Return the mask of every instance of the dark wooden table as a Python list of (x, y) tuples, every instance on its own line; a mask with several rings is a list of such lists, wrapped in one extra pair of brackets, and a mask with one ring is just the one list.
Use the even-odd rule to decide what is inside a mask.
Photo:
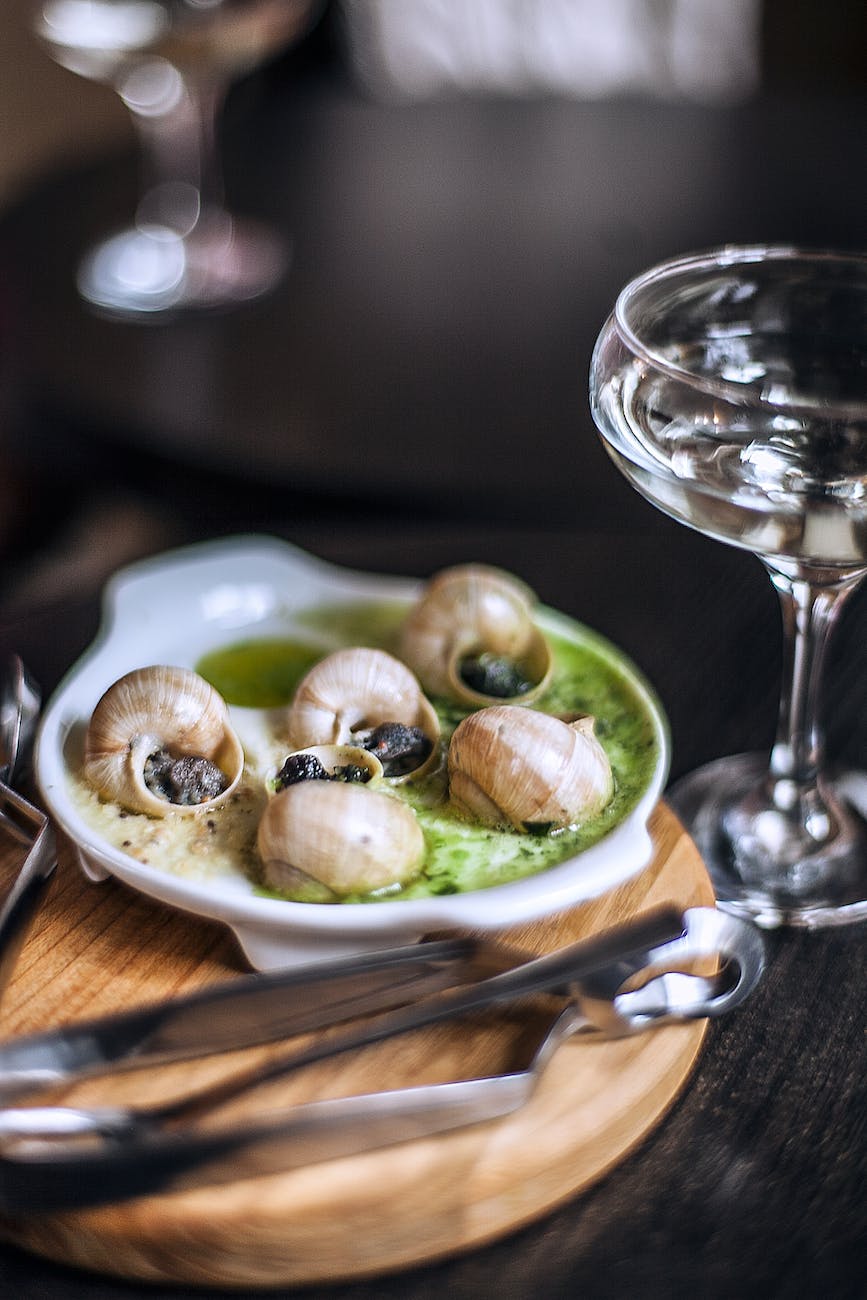
[[(97, 630), (99, 583), (116, 561), (178, 543), (238, 531), (268, 531), (349, 566), (420, 575), (469, 557), (492, 561), (523, 575), (543, 599), (594, 626), (625, 648), (655, 683), (672, 723), (674, 777), (719, 754), (770, 746), (776, 709), (780, 635), (775, 598), (759, 562), (669, 523), (629, 492), (598, 447), (587, 408), (586, 380), (591, 344), (617, 289), (631, 273), (667, 254), (726, 241), (789, 241), (850, 247), (864, 242), (864, 98), (761, 102), (724, 110), (656, 104), (470, 103), (399, 109), (364, 104), (344, 86), (285, 86), (269, 76), (242, 87), (231, 103), (225, 141), (235, 202), (279, 222), (295, 236), (295, 269), (274, 298), (231, 315), (145, 327), (108, 324), (78, 306), (69, 279), (77, 253), (100, 229), (123, 220), (133, 201), (135, 163), (127, 157), (49, 179), (0, 220), (7, 389), (4, 458), (21, 491), (3, 543), (0, 650), (18, 649), (48, 691)], [(590, 1192), (529, 1229), (466, 1257), (391, 1278), (302, 1292), (312, 1300), (506, 1296), (863, 1296), (867, 1260), (866, 929), (857, 925), (834, 933), (770, 935), (768, 975), (751, 1002), (712, 1030), (696, 1075), (674, 1109), (635, 1154)], [(843, 617), (832, 652), (825, 712), (832, 757), (862, 763), (867, 735), (867, 683), (860, 663), (867, 634), (867, 602), (857, 595)], [(190, 1294), (85, 1277), (7, 1248), (0, 1250), (0, 1284), (8, 1296), (73, 1300)]]

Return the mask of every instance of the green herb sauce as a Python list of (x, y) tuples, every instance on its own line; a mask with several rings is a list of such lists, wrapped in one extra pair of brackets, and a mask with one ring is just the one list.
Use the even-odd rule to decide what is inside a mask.
[(228, 703), (251, 708), (271, 708), (283, 705), (290, 701), (301, 679), (322, 655), (321, 650), (283, 639), (266, 639), (241, 642), (205, 655), (197, 666), (197, 671), (214, 686)]
[[(582, 825), (548, 833), (530, 834), (486, 828), (459, 818), (448, 804), (444, 752), (449, 736), (467, 711), (446, 701), (434, 700), (442, 725), (443, 755), (438, 768), (417, 783), (393, 788), (416, 812), (425, 834), (427, 853), (423, 874), (404, 886), (344, 900), (351, 902), (374, 902), (378, 899), (417, 898), (483, 889), (535, 874), (592, 846), (628, 815), (649, 785), (660, 753), (653, 719), (604, 641), (563, 619), (557, 619), (557, 630), (545, 629), (554, 650), (555, 668), (550, 689), (531, 706), (552, 713), (591, 713), (596, 719), (596, 734), (606, 750), (614, 773), (615, 794), (603, 812)], [(316, 608), (302, 612), (295, 620), (307, 632), (320, 636), (327, 647), (317, 652), (296, 640), (246, 641), (206, 655), (196, 668), (232, 704), (266, 708), (288, 704), (303, 673), (316, 660), (340, 645), (362, 645), (394, 651), (397, 632), (407, 610), (403, 604), (365, 604)]]

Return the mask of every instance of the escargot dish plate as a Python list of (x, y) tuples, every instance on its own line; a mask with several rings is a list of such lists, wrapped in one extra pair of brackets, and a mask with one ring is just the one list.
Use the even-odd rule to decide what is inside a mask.
[[(551, 914), (606, 892), (644, 869), (653, 854), (646, 824), (665, 784), (669, 754), (667, 726), (653, 690), (620, 651), (581, 623), (542, 605), (532, 607), (533, 636), (545, 640), (527, 659), (537, 684), (507, 687), (529, 690), (525, 702), (501, 701), (459, 746), (450, 742), (458, 727), (489, 706), (470, 691), (449, 700), (429, 691), (409, 716), (426, 747), (423, 763), (398, 774), (368, 754), (381, 753), (354, 733), (327, 747), (316, 734), (291, 743), (285, 724), (315, 669), (361, 647), (374, 665), (405, 656), (403, 638), (426, 585), (403, 579), (354, 572), (323, 563), (274, 538), (229, 538), (158, 556), (119, 572), (106, 587), (100, 635), (61, 683), (45, 712), (36, 747), (36, 775), (50, 814), (75, 845), (83, 871), (94, 882), (112, 876), (158, 901), (231, 927), (254, 968), (266, 969), (407, 943), (436, 931), (495, 929)], [(98, 788), (92, 773), (110, 768), (111, 692), (119, 684), (127, 706), (131, 678), (147, 701), (151, 691), (164, 715), (182, 716), (176, 696), (198, 681), (202, 698), (214, 696), (223, 737), (213, 752), (224, 768), (236, 765), (214, 797), (191, 796), (200, 806), (153, 813), (153, 796), (143, 789), (135, 806)], [(579, 816), (511, 814), (511, 824), (484, 821), (493, 788), (477, 792), (495, 759), (463, 754), (475, 744), (494, 745), (501, 731), (500, 717), (523, 724), (530, 714), (547, 714), (512, 748), (522, 752), (537, 744), (554, 767), (548, 727), (563, 727), (567, 746), (581, 744), (603, 770), (593, 800)], [(297, 880), (320, 882), (288, 856), (275, 875), (261, 829), (268, 820), (276, 851), (298, 824), (291, 808), (307, 803), (320, 840), (338, 817), (354, 801), (364, 810), (402, 814), (412, 857), (384, 886), (376, 875), (304, 893)], [(377, 793), (302, 797), (285, 776), (288, 762), (327, 752), (344, 755), (329, 772), (332, 780), (380, 782)], [(169, 739), (148, 746), (148, 781), (162, 780), (169, 754)], [(389, 815), (371, 856), (374, 870), (400, 837)], [(147, 723), (127, 721), (126, 750), (134, 748)], [(201, 756), (195, 780), (210, 780), (217, 767)], [(460, 782), (471, 791), (470, 812), (458, 792)], [(360, 853), (347, 854), (350, 877)], [(285, 818), (270, 817), (279, 800)]]

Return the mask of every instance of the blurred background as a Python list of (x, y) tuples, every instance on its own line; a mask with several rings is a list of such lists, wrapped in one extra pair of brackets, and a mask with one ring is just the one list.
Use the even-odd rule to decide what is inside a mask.
[[(0, 202), (8, 207), (48, 170), (69, 165), (72, 158), (81, 166), (131, 142), (132, 133), (127, 112), (111, 89), (75, 77), (53, 63), (31, 33), (34, 0), (7, 0), (0, 60)], [(694, 9), (718, 16), (736, 36), (729, 48), (743, 75), (739, 90), (768, 92), (824, 93), (864, 89), (867, 79), (867, 11), (860, 0), (836, 0), (821, 6), (809, 0), (756, 0), (747, 4), (706, 5), (690, 0)], [(413, 5), (378, 4), (376, 0), (332, 0), (324, 6), (323, 16), (299, 47), (275, 60), (274, 73), (279, 77), (288, 61), (294, 75), (299, 67), (347, 83), (353, 78), (352, 56), (347, 47), (345, 11), (390, 9), (397, 15), (411, 12)], [(644, 10), (651, 18), (667, 6), (640, 0), (634, 5), (598, 4), (598, 14), (609, 16), (623, 10)], [(576, 1), (550, 4), (548, 10), (587, 11), (588, 7)], [(446, 4), (421, 6), (435, 12), (450, 9)], [(493, 0), (504, 12), (515, 12), (504, 0)], [(474, 6), (450, 5), (457, 15)], [(569, 90), (561, 76), (560, 90)]]
[(862, 1), (702, 0), (329, 0), (300, 39), (233, 83), (220, 123), (219, 144), (231, 206), (268, 222), (292, 243), (291, 267), (274, 293), (228, 312), (124, 323), (103, 318), (77, 298), (74, 272), (85, 248), (131, 219), (140, 187), (140, 158), (128, 112), (113, 89), (59, 67), (32, 35), (33, 0), (7, 0), (0, 58), (0, 452), (0, 611), (45, 608), (96, 592), (116, 565), (177, 543), (239, 531), (274, 531), (341, 560), (385, 555), (388, 536), (404, 530), (391, 567), (414, 572), (429, 555), (412, 547), (410, 524), (456, 531), (455, 549), (471, 552), (474, 529), (505, 533), (542, 528), (569, 541), (621, 531), (662, 534), (674, 527), (635, 498), (598, 449), (587, 404), (587, 370), (594, 339), (621, 285), (641, 268), (676, 253), (726, 242), (776, 241), (854, 247), (864, 244), (867, 10)]
[[(237, 77), (228, 94), (217, 137), (232, 211), (265, 222), (292, 247), (288, 273), (270, 294), (223, 311), (118, 322), (83, 304), (75, 272), (87, 248), (131, 221), (141, 187), (141, 155), (126, 107), (112, 88), (60, 67), (30, 33), (37, 0), (5, 0), (0, 48), (0, 650), (20, 652), (47, 694), (97, 633), (101, 585), (118, 566), (177, 545), (243, 532), (270, 532), (341, 565), (421, 576), (456, 561), (485, 560), (518, 572), (544, 600), (612, 638), (652, 680), (672, 724), (673, 779), (715, 756), (769, 745), (779, 702), (781, 613), (760, 562), (667, 520), (632, 492), (602, 451), (589, 413), (588, 372), (593, 344), (620, 288), (636, 273), (669, 256), (727, 243), (792, 243), (848, 249), (867, 247), (867, 4), (862, 0), (325, 0), (306, 34)], [(689, 1294), (851, 1294), (864, 1246), (863, 1087), (852, 998), (828, 1002), (827, 989), (855, 989), (864, 940), (852, 928), (825, 946), (812, 934), (775, 976), (751, 1034), (734, 1029), (663, 1136), (564, 1218), (449, 1273), (429, 1273), (422, 1290), (479, 1295), (480, 1278), (511, 1277), (530, 1294), (591, 1293), (603, 1277), (622, 1294), (672, 1295), (671, 1274), (690, 1278)], [(867, 736), (867, 607), (863, 589), (848, 608), (829, 656), (829, 755), (862, 768)], [(43, 1284), (25, 1259), (20, 1294), (73, 1294), (64, 1271)], [(100, 0), (43, 0), (58, 21), (85, 21)], [(169, 0), (113, 0), (128, 19), (152, 19)], [(183, 0), (203, 15), (230, 0)]]

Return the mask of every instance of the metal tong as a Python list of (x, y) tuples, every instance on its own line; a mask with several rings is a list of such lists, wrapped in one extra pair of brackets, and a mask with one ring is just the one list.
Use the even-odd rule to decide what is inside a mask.
[(8, 982), (40, 900), (56, 866), (55, 837), (46, 815), (12, 788), (20, 771), (28, 764), (40, 703), (39, 689), (25, 669), (20, 657), (12, 654), (0, 670), (0, 826), (28, 851), (0, 910), (0, 995)]
[[(410, 948), (329, 963), (304, 971), (252, 977), (150, 1008), (7, 1043), (0, 1051), (0, 1098), (8, 1099), (34, 1087), (100, 1071), (132, 1068), (271, 1040), (388, 1007), (392, 1009), (165, 1104), (146, 1108), (37, 1106), (0, 1110), (0, 1209), (23, 1211), (89, 1204), (274, 1172), (503, 1116), (525, 1104), (558, 1043), (577, 1033), (590, 1041), (636, 1033), (671, 1021), (717, 1016), (739, 1005), (759, 981), (765, 960), (761, 938), (750, 923), (712, 908), (664, 909), (537, 959), (484, 940), (425, 941)], [(491, 1076), (309, 1103), (221, 1127), (195, 1125), (231, 1098), (301, 1067), (405, 1032), (536, 993), (551, 993), (559, 1000), (525, 1068)], [(704, 976), (688, 969), (696, 958), (717, 957), (716, 972)]]

